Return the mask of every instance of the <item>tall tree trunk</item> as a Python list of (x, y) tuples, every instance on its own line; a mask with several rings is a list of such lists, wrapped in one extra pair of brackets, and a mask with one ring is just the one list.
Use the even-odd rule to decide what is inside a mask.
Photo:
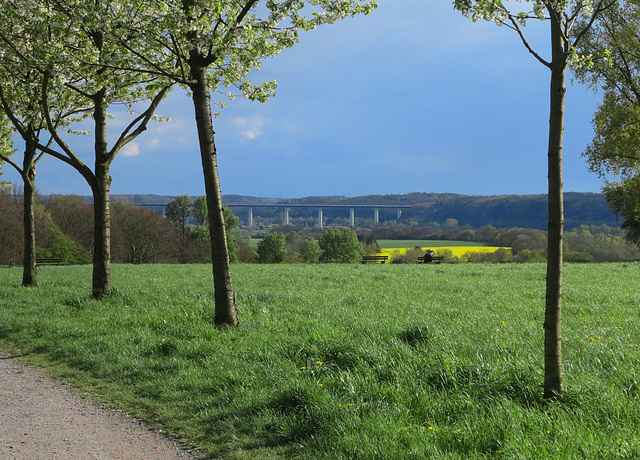
[(545, 332), (544, 344), (545, 352), (544, 388), (543, 397), (548, 400), (562, 397), (564, 393), (561, 342), (561, 301), (562, 291), (563, 223), (564, 225), (562, 161), (565, 99), (566, 88), (565, 79), (567, 67), (565, 45), (561, 32), (561, 25), (556, 19), (556, 15), (551, 13), (551, 36), (552, 52), (550, 98), (549, 142), (548, 151), (548, 256), (546, 282), (546, 304), (544, 328)]
[(215, 312), (215, 324), (237, 326), (239, 323), (230, 272), (230, 263), (225, 231), (221, 192), (217, 164), (217, 155), (216, 151), (209, 90), (206, 69), (195, 62), (196, 58), (192, 56), (191, 72), (194, 82), (191, 86), (192, 91), (204, 178), (209, 221), (209, 226), (214, 284)]
[(106, 108), (104, 104), (104, 91), (100, 91), (94, 98), (95, 106), (94, 112), (95, 134), (95, 177), (91, 184), (94, 203), (94, 241), (93, 264), (93, 279), (92, 294), (94, 298), (100, 298), (110, 292), (111, 288), (110, 263), (111, 259), (110, 248), (110, 191), (111, 177), (109, 173), (110, 159), (107, 151), (106, 128)]
[(36, 246), (35, 219), (34, 209), (35, 205), (35, 170), (33, 167), (33, 162), (36, 152), (36, 146), (31, 142), (27, 142), (23, 163), (23, 170), (22, 170), (24, 194), (23, 211), (24, 235), (23, 274), (22, 286), (37, 286)]

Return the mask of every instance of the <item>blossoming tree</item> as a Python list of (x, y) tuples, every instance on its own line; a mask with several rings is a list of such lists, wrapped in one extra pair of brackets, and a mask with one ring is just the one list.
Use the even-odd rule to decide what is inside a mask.
[[(454, 7), (475, 21), (483, 19), (511, 29), (516, 33), (525, 47), (539, 62), (550, 70), (550, 109), (548, 141), (548, 255), (546, 281), (546, 299), (544, 329), (544, 399), (561, 398), (564, 394), (561, 339), (562, 255), (564, 214), (563, 203), (562, 159), (566, 82), (566, 73), (571, 61), (579, 62), (580, 58), (575, 51), (581, 40), (601, 13), (614, 4), (617, 0), (531, 0), (510, 3), (531, 4), (532, 11), (518, 11), (514, 8), (509, 9), (509, 0), (454, 0)], [(527, 39), (523, 29), (529, 20), (549, 21), (550, 27), (551, 57), (546, 59), (533, 48)]]
[[(1, 65), (15, 74), (33, 74), (35, 79), (24, 86), (36, 92), (22, 94), (26, 99), (2, 97), (3, 108), (20, 134), (26, 142), (70, 165), (80, 173), (90, 186), (94, 201), (93, 296), (99, 298), (111, 291), (110, 259), (110, 166), (119, 150), (143, 132), (170, 86), (157, 83), (158, 78), (120, 70), (131, 65), (122, 59), (127, 56), (106, 39), (103, 29), (112, 21), (121, 21), (131, 18), (129, 10), (93, 2), (23, 0), (3, 2), (0, 8), (0, 43)], [(83, 122), (92, 124), (94, 147), (94, 169), (88, 167), (65, 139), (62, 131), (69, 131), (68, 124)], [(147, 107), (127, 125), (111, 147), (107, 141), (108, 106), (115, 103), (131, 106), (143, 100), (150, 101)], [(20, 120), (34, 110), (40, 113), (55, 145), (42, 145), (35, 133)], [(8, 88), (5, 80), (1, 95), (16, 90)]]
[[(260, 68), (260, 61), (273, 56), (297, 43), (298, 32), (312, 29), (319, 25), (333, 22), (351, 15), (370, 12), (376, 5), (371, 0), (252, 0), (232, 1), (210, 0), (164, 0), (138, 2), (145, 16), (140, 23), (127, 23), (111, 31), (119, 35), (121, 44), (140, 60), (138, 65), (151, 75), (157, 75), (177, 83), (189, 91), (193, 101), (203, 171), (210, 232), (215, 304), (215, 323), (237, 326), (238, 318), (229, 267), (229, 254), (226, 239), (213, 124), (211, 93), (223, 87), (232, 87), (246, 98), (264, 102), (275, 92), (275, 81), (254, 85), (246, 78), (250, 71)], [(233, 91), (227, 94), (232, 100)]]
[[(12, 127), (17, 123), (24, 132), (28, 134), (21, 165), (1, 152), (0, 158), (15, 169), (21, 176), (23, 188), (23, 230), (24, 234), (23, 257), (23, 286), (37, 286), (35, 217), (34, 213), (36, 186), (35, 188), (36, 165), (42, 157), (42, 152), (38, 156), (37, 144), (29, 139), (37, 139), (44, 128), (45, 123), (39, 110), (35, 108), (33, 102), (38, 100), (37, 95), (32, 92), (36, 80), (32, 72), (21, 73), (13, 66), (7, 66), (4, 60), (0, 66), (0, 98), (5, 119), (13, 123)], [(28, 108), (25, 110), (20, 110), (25, 116), (19, 116), (11, 105)], [(5, 112), (11, 114), (11, 118), (6, 117)], [(9, 100), (14, 102), (10, 105)]]
[[(0, 112), (0, 177), (3, 173), (1, 168), (6, 160), (14, 153), (14, 149), (12, 137), (13, 133), (12, 127), (10, 122), (4, 114)], [(6, 185), (6, 181), (0, 180), (0, 190)]]

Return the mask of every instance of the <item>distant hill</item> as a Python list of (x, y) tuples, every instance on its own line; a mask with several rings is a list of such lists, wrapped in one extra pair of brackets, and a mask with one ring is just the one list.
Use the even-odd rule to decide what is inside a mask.
[[(225, 195), (222, 200), (226, 204), (237, 204), (282, 205), (286, 204), (333, 205), (355, 206), (362, 205), (410, 205), (412, 208), (404, 209), (399, 220), (395, 209), (380, 209), (380, 222), (391, 221), (414, 225), (442, 224), (448, 219), (456, 219), (460, 226), (478, 228), (489, 224), (499, 228), (521, 227), (526, 228), (547, 229), (547, 195), (521, 195), (475, 196), (446, 193), (410, 193), (394, 195), (368, 195), (355, 197), (335, 196), (314, 196), (295, 199), (283, 199), (234, 195)], [(565, 228), (569, 230), (584, 224), (589, 225), (606, 225), (616, 227), (620, 224), (610, 209), (602, 194), (569, 192), (565, 194)], [(158, 195), (112, 195), (113, 202), (128, 202), (161, 210), (161, 205), (177, 197)], [(274, 218), (284, 211), (277, 208), (253, 208), (254, 217)], [(317, 208), (296, 208), (291, 216), (314, 218), (317, 214)], [(346, 215), (344, 210), (336, 209), (327, 209), (323, 212), (326, 218), (344, 219)], [(247, 209), (238, 208), (233, 211), (241, 217), (248, 213)], [(357, 215), (361, 216), (369, 211), (357, 211)]]

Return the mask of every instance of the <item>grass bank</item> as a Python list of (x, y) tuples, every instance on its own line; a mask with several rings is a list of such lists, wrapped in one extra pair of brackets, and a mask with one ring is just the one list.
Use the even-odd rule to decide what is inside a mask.
[(640, 458), (639, 388), (640, 336), (638, 264), (613, 264), (565, 265), (564, 350), (568, 396), (564, 402), (547, 405), (541, 401), (544, 286), (544, 265), (361, 265), (233, 265), (233, 273), (241, 322), (239, 330), (212, 327), (210, 266), (202, 265), (113, 266), (114, 294), (101, 302), (90, 299), (90, 267), (42, 267), (39, 271), (40, 288), (20, 288), (21, 272), (16, 269), (0, 269), (0, 338), (6, 346), (18, 347), (30, 360), (46, 365), (52, 373), (75, 382), (87, 391), (172, 433), (218, 459), (322, 459), (479, 458)]

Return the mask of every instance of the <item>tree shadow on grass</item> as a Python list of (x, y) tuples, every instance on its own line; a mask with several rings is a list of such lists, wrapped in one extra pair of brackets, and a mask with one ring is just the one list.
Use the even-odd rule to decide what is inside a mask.
[(304, 386), (295, 386), (280, 391), (265, 402), (230, 410), (222, 411), (208, 417), (203, 423), (206, 428), (203, 434), (207, 439), (207, 443), (217, 446), (212, 458), (238, 451), (258, 451), (262, 449), (275, 449), (282, 455), (292, 454), (299, 449), (300, 443), (322, 436), (332, 416), (323, 408), (320, 395)]
[(19, 354), (15, 354), (4, 356), (0, 354), (0, 360), (5, 360), (16, 359), (29, 356), (31, 354), (29, 353), (23, 353)]
[(429, 389), (452, 394), (463, 392), (474, 399), (483, 400), (489, 398), (505, 398), (527, 408), (546, 405), (542, 395), (542, 376), (538, 370), (518, 367), (517, 352), (511, 349), (504, 349), (498, 346), (482, 351), (484, 358), (475, 362), (456, 356), (445, 355), (441, 351), (440, 338), (437, 332), (425, 324), (407, 327), (397, 335), (399, 340), (407, 344), (425, 360), (416, 368), (415, 381)]

